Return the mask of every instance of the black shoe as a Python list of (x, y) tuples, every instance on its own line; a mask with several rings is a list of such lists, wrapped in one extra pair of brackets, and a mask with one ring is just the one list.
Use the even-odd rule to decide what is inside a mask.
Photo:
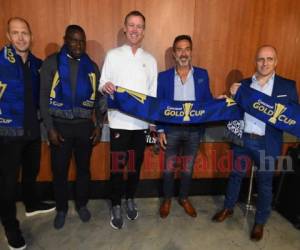
[(26, 244), (21, 232), (20, 229), (15, 229), (17, 230), (5, 231), (8, 243), (8, 246), (10, 250), (21, 250), (26, 249)]
[(56, 206), (54, 203), (49, 203), (39, 202), (34, 205), (29, 207), (28, 205), (25, 209), (26, 211), (25, 213), (27, 217), (33, 216), (38, 214), (51, 212), (55, 210)]
[(64, 224), (65, 224), (66, 212), (62, 211), (58, 211), (55, 217), (54, 221), (54, 225), (55, 229), (59, 229), (63, 228)]
[(87, 207), (84, 206), (84, 207), (79, 208), (77, 211), (78, 214), (80, 219), (81, 219), (82, 222), (87, 222), (89, 221), (91, 217), (91, 213), (90, 212), (87, 208)]

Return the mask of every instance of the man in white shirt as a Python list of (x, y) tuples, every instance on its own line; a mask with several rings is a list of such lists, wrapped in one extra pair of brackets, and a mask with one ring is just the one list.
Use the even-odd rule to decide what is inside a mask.
[[(125, 191), (127, 219), (134, 220), (138, 217), (138, 213), (134, 198), (139, 179), (140, 170), (143, 159), (146, 142), (146, 134), (149, 126), (148, 122), (144, 121), (128, 115), (117, 110), (108, 110), (108, 118), (110, 130), (111, 168), (111, 199), (112, 203), (111, 218), (110, 224), (115, 229), (121, 229), (124, 224), (122, 216), (121, 201), (123, 193), (123, 186)], [(157, 80), (157, 64), (155, 58), (150, 54), (141, 48), (145, 30), (145, 17), (138, 11), (132, 11), (125, 16), (124, 27), (124, 32), (127, 42), (122, 46), (111, 50), (107, 53), (103, 67), (99, 87), (99, 91), (105, 94), (113, 94), (117, 86), (123, 87), (129, 89), (154, 97), (156, 96)], [(128, 162), (128, 177), (126, 183), (123, 178), (125, 166)]]

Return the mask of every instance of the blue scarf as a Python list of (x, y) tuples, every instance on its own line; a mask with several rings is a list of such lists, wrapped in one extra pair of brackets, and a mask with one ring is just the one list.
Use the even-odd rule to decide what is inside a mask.
[(239, 132), (244, 128), (239, 123), (237, 126), (233, 120), (239, 120), (243, 118), (244, 112), (246, 112), (266, 123), (278, 129), (285, 131), (294, 135), (300, 138), (300, 105), (292, 103), (286, 104), (280, 103), (278, 99), (268, 96), (263, 93), (248, 87), (242, 85), (239, 89), (234, 100), (230, 98), (210, 101), (205, 103), (194, 101), (173, 101), (155, 98), (123, 88), (117, 87), (115, 93), (108, 98), (108, 107), (111, 109), (117, 109), (123, 112), (141, 119), (166, 123), (181, 124), (188, 124), (203, 123), (217, 121), (223, 121), (227, 120), (231, 121), (231, 131), (240, 136)]
[(281, 103), (278, 98), (271, 97), (263, 93), (246, 86), (241, 85), (236, 95), (235, 100), (242, 109), (246, 112), (269, 125), (273, 126), (278, 129), (285, 131), (294, 135), (300, 138), (300, 105), (292, 103), (285, 104)]
[[(22, 136), (24, 133), (23, 125), (24, 119), (24, 82), (21, 58), (16, 54), (15, 49), (11, 46), (5, 46), (0, 52), (0, 136)], [(40, 82), (39, 71), (42, 61), (29, 53), (28, 58), (31, 75), (34, 103), (38, 108), (39, 100), (39, 92)]]
[(75, 98), (73, 102), (70, 75), (70, 71), (69, 58), (67, 54), (66, 46), (63, 46), (60, 52), (57, 57), (58, 69), (54, 76), (50, 95), (49, 110), (52, 115), (63, 118), (67, 119), (82, 118), (90, 118), (95, 105), (96, 87), (96, 76), (94, 67), (92, 62), (88, 55), (84, 53), (80, 58), (79, 66), (78, 67), (77, 80)]
[(192, 124), (226, 120), (239, 119), (243, 116), (243, 112), (232, 99), (213, 100), (205, 103), (197, 101), (173, 101), (165, 99), (163, 100), (141, 94), (118, 86), (116, 92), (108, 98), (108, 107), (112, 109), (117, 109), (128, 114), (145, 120), (177, 124)]

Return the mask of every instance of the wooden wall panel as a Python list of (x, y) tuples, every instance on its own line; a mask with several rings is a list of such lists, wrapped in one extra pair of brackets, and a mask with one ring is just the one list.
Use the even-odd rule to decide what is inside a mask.
[(233, 80), (238, 80), (244, 76), (251, 74), (253, 70), (253, 58), (260, 35), (256, 33), (259, 26), (258, 22), (259, 16), (254, 14), (261, 4), (261, 1), (252, 1), (236, 0), (228, 1), (213, 0), (209, 1), (196, 1), (196, 8), (195, 12), (200, 14), (195, 16), (195, 28), (194, 36), (195, 50), (195, 63), (207, 69), (210, 77), (212, 91), (216, 96), (226, 91)]
[(104, 60), (105, 55), (108, 50), (123, 44), (124, 43), (123, 24), (124, 16), (130, 11), (135, 8), (135, 2), (132, 0), (117, 1), (105, 0), (101, 1), (89, 0), (76, 0), (71, 2), (71, 10), (70, 23), (82, 25), (81, 26), (85, 29), (87, 37), (87, 51), (95, 62), (101, 66)]
[(1, 45), (5, 43), (6, 26), (6, 18), (7, 12), (6, 14), (5, 9), (8, 9), (8, 6), (7, 8), (2, 0), (0, 0), (0, 37), (1, 35), (0, 39), (0, 43)]
[(276, 0), (271, 1), (265, 1), (264, 11), (264, 17), (261, 24), (261, 44), (273, 44), (277, 48), (279, 60), (277, 70), (277, 72), (289, 78), (297, 80), (298, 86), (298, 93), (300, 93), (300, 56), (300, 1), (294, 0), (288, 0), (284, 1)]
[[(131, 10), (136, 9), (142, 11), (146, 17), (146, 32), (143, 46), (155, 56), (158, 62), (159, 70), (163, 70), (171, 66), (173, 62), (170, 56), (170, 47), (175, 36), (183, 33), (192, 35), (194, 44), (193, 57), (194, 64), (205, 68), (209, 71), (212, 92), (215, 96), (225, 92), (231, 83), (252, 74), (254, 69), (254, 57), (257, 46), (264, 44), (273, 44), (278, 50), (279, 60), (277, 72), (287, 77), (297, 81), (298, 90), (300, 95), (300, 1), (296, 0), (154, 0), (0, 0), (0, 44), (1, 48), (7, 41), (5, 37), (7, 20), (13, 16), (21, 16), (28, 20), (32, 28), (34, 39), (32, 50), (37, 56), (43, 58), (59, 49), (63, 41), (64, 30), (68, 24), (79, 24), (85, 29), (87, 36), (87, 50), (94, 61), (101, 66), (106, 52), (110, 49), (120, 45), (124, 42), (123, 25), (124, 16)], [(212, 160), (215, 154), (218, 160), (225, 159), (228, 149), (228, 145), (221, 143), (206, 143), (201, 145), (194, 174), (195, 178), (227, 177), (227, 172), (212, 169), (216, 163)], [(106, 180), (109, 176), (109, 145), (103, 143), (94, 148), (91, 166), (93, 180)], [(145, 161), (141, 176), (145, 179), (151, 179), (160, 178), (162, 173), (163, 154), (154, 155), (150, 147), (145, 152)], [(50, 157), (48, 147), (45, 143), (42, 150), (42, 170), (38, 180), (51, 180)], [(69, 179), (74, 179), (76, 175), (72, 161)], [(201, 165), (208, 158), (208, 169), (204, 171)]]
[(184, 34), (193, 35), (194, 25), (194, 20), (195, 0), (174, 0), (170, 1), (152, 0), (141, 1), (137, 0), (137, 9), (141, 11), (146, 17), (146, 32), (145, 36), (144, 47), (150, 51), (158, 59), (158, 66), (160, 71), (170, 67), (173, 65), (173, 61), (171, 57), (170, 50), (174, 39), (177, 35)]
[[(48, 0), (38, 1), (30, 0), (32, 1), (24, 0), (1, 0), (4, 4), (4, 10), (5, 14), (4, 16), (6, 21), (11, 17), (15, 16), (19, 16), (24, 18), (30, 23), (33, 34), (33, 45), (32, 50), (34, 54), (41, 58), (44, 58), (48, 55), (56, 51), (60, 47), (63, 42), (63, 34), (65, 27), (69, 24), (70, 10), (70, 1), (68, 0), (60, 1), (62, 0)], [(0, 37), (3, 37), (2, 33)]]
[(252, 75), (254, 68), (254, 58), (257, 47), (266, 44), (274, 45), (278, 50), (279, 59), (278, 68), (278, 73), (290, 78), (298, 81), (298, 92), (300, 84), (299, 68), (300, 64), (299, 44), (300, 20), (300, 2), (296, 0), (282, 1), (273, 0), (269, 1), (229, 0), (231, 1), (213, 0), (204, 0), (202, 1), (196, 1), (195, 14), (195, 22), (194, 41), (195, 45), (194, 54), (194, 62), (202, 66), (208, 70), (212, 84), (212, 90), (215, 95), (221, 94), (227, 90), (229, 85), (234, 81), (244, 77)]

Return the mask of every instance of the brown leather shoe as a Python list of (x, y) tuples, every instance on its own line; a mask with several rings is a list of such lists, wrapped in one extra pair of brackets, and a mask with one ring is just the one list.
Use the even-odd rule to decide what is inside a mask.
[(229, 217), (231, 217), (233, 214), (233, 210), (231, 209), (224, 209), (226, 208), (223, 209), (215, 214), (212, 219), (212, 221), (217, 222), (222, 222)]
[(179, 199), (178, 201), (180, 205), (184, 208), (185, 212), (192, 217), (196, 217), (197, 215), (197, 213), (191, 203), (188, 199), (184, 199), (184, 200)]
[(161, 218), (165, 218), (169, 215), (171, 204), (171, 199), (165, 199), (162, 203), (160, 207), (160, 216)]
[(251, 233), (250, 238), (252, 241), (259, 241), (261, 240), (263, 236), (263, 232), (264, 226), (263, 224), (255, 224), (252, 229)]

